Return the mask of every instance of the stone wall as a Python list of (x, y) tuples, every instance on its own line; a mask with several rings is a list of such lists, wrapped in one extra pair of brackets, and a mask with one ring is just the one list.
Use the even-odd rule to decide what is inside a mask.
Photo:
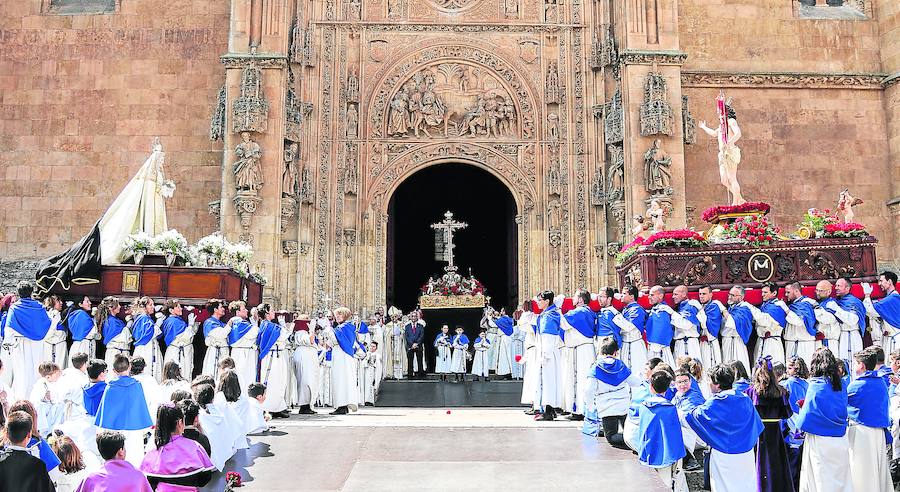
[(0, 10), (0, 168), (0, 258), (44, 257), (63, 250), (87, 232), (147, 157), (154, 137), (159, 135), (167, 153), (166, 173), (179, 185), (174, 198), (168, 202), (169, 224), (193, 240), (212, 231), (216, 226), (207, 212), (207, 202), (219, 197), (221, 145), (208, 140), (210, 110), (225, 76), (217, 57), (227, 50), (229, 2), (206, 0), (176, 0), (165, 3), (164, 9), (154, 0), (123, 0), (117, 12), (99, 15), (59, 15), (40, 13), (42, 2), (5, 0)]

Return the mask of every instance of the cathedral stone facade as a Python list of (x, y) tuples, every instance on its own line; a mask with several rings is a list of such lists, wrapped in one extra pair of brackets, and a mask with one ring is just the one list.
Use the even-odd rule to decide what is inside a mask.
[(0, 138), (5, 174), (0, 174), (0, 252), (4, 259), (35, 258), (62, 251), (89, 229), (149, 151), (152, 137), (159, 135), (167, 152), (167, 171), (179, 187), (169, 205), (169, 223), (193, 240), (216, 230), (255, 247), (254, 265), (268, 278), (267, 295), (280, 305), (305, 311), (337, 302), (368, 309), (385, 303), (388, 205), (396, 186), (421, 169), (441, 163), (465, 163), (490, 172), (508, 187), (516, 203), (518, 286), (521, 299), (544, 287), (564, 291), (612, 283), (614, 255), (630, 238), (631, 221), (656, 199), (667, 211), (669, 227), (704, 226), (698, 215), (707, 207), (728, 201), (717, 170), (716, 141), (698, 129), (703, 120), (716, 127), (715, 98), (722, 90), (731, 98), (742, 130), (740, 179), (747, 199), (772, 203), (774, 221), (789, 232), (810, 207), (833, 207), (845, 186), (866, 202), (857, 208), (857, 218), (879, 237), (879, 259), (888, 266), (900, 258), (900, 6), (892, 0), (813, 1), (595, 0), (176, 0), (162, 5), (150, 0), (3, 0), (0, 35)]

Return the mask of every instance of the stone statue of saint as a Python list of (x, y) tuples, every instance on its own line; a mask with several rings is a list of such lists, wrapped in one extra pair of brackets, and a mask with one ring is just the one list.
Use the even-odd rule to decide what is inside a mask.
[(358, 102), (359, 98), (359, 81), (357, 73), (355, 69), (351, 69), (348, 73), (347, 80), (347, 98), (348, 102)]
[(260, 166), (261, 150), (259, 145), (250, 139), (250, 132), (242, 132), (242, 141), (235, 149), (236, 160), (233, 167), (233, 172), (235, 176), (235, 187), (237, 191), (248, 191), (255, 194), (261, 187), (263, 183)]
[(661, 140), (655, 139), (650, 149), (644, 154), (646, 189), (652, 195), (667, 195), (671, 193), (671, 188), (670, 184), (671, 178), (671, 158), (661, 147)]
[(299, 149), (299, 143), (293, 142), (285, 146), (284, 153), (284, 165), (282, 195), (288, 197), (295, 197), (299, 192), (299, 175), (297, 154)]
[(347, 138), (356, 138), (358, 135), (358, 112), (355, 105), (351, 104), (348, 108), (347, 113), (347, 125), (346, 134)]
[(658, 200), (654, 199), (651, 201), (647, 211), (647, 216), (650, 220), (652, 225), (652, 229), (654, 233), (660, 232), (666, 230), (665, 217), (666, 219), (666, 210), (663, 208)]
[(737, 169), (741, 159), (740, 148), (736, 146), (737, 141), (741, 138), (742, 134), (736, 119), (736, 114), (731, 105), (731, 98), (724, 105), (725, 114), (723, 118), (726, 122), (724, 126), (721, 122), (717, 129), (710, 129), (703, 120), (699, 124), (700, 128), (711, 137), (717, 138), (719, 147), (718, 162), (721, 183), (731, 195), (731, 205), (739, 205), (746, 202), (741, 193), (741, 188), (737, 179)]
[(404, 91), (399, 91), (391, 102), (390, 109), (388, 127), (388, 133), (393, 136), (397, 136), (406, 135), (410, 126), (409, 114), (408, 97)]
[(546, 103), (560, 103), (561, 98), (559, 73), (557, 65), (555, 61), (551, 61), (548, 66), (546, 81)]
[(547, 115), (548, 131), (548, 135), (549, 139), (554, 141), (559, 139), (559, 122), (558, 124), (559, 116), (554, 112), (552, 112)]

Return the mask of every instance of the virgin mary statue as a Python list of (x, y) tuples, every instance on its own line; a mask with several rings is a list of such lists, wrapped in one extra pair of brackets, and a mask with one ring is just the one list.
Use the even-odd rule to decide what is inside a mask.
[(125, 240), (129, 235), (141, 232), (154, 236), (167, 230), (165, 200), (173, 195), (175, 188), (174, 182), (165, 179), (163, 168), (165, 154), (157, 137), (150, 155), (135, 175), (126, 185), (103, 215), (90, 231), (67, 251), (42, 261), (38, 267), (36, 278), (39, 290), (48, 291), (57, 283), (66, 291), (72, 284), (79, 285), (98, 283), (100, 278), (100, 266), (120, 263)]

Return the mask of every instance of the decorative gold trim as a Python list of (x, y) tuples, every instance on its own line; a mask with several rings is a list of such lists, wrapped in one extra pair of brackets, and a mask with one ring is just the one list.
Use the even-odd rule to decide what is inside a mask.
[(122, 274), (122, 293), (138, 293), (140, 288), (140, 271), (124, 271)]
[(490, 296), (476, 295), (436, 296), (428, 296), (424, 295), (419, 298), (420, 309), (444, 309), (467, 308), (483, 308), (490, 300)]
[(885, 87), (889, 79), (888, 74), (876, 73), (829, 73), (807, 72), (736, 72), (714, 71), (681, 71), (682, 87), (764, 87), (787, 88), (823, 88), (879, 90)]

